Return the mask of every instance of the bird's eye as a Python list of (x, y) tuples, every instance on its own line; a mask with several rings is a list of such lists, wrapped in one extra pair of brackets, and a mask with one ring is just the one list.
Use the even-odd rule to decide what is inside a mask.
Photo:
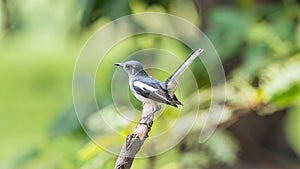
[(127, 68), (130, 68), (130, 65), (126, 64), (125, 67), (125, 68), (129, 69)]

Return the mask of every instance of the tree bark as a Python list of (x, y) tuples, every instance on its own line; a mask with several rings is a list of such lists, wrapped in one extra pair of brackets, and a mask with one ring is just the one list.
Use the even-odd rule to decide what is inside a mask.
[(147, 103), (143, 103), (143, 108), (142, 115), (135, 129), (135, 131), (127, 136), (124, 142), (117, 160), (114, 168), (117, 169), (130, 169), (136, 154), (138, 153), (144, 142), (148, 136), (149, 131), (150, 132), (154, 117), (154, 113), (160, 109), (160, 106), (153, 104)]

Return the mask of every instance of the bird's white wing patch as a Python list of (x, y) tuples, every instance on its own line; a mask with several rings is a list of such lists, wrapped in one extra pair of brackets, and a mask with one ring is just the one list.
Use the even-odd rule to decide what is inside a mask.
[(139, 81), (135, 81), (133, 84), (135, 86), (140, 88), (145, 91), (145, 89), (152, 92), (154, 92), (160, 90), (153, 87)]

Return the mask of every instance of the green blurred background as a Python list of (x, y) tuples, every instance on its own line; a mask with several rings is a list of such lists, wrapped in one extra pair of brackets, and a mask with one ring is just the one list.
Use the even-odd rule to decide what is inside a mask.
[[(113, 20), (125, 15), (142, 12), (164, 12), (185, 18), (205, 32), (217, 49), (225, 68), (227, 79), (227, 88), (226, 115), (213, 137), (203, 144), (198, 143), (198, 137), (201, 127), (195, 127), (180, 144), (164, 154), (146, 159), (139, 159), (134, 162), (133, 168), (201, 168), (205, 169), (214, 168), (280, 168), (300, 168), (300, 106), (300, 45), (299, 2), (291, 0), (247, 0), (243, 1), (233, 0), (226, 1), (154, 0), (101, 0), (68, 0), (56, 1), (45, 0), (41, 1), (31, 0), (1, 0), (0, 15), (0, 168), (7, 169), (13, 168), (20, 169), (73, 169), (113, 168), (116, 157), (102, 150), (90, 141), (81, 128), (74, 112), (72, 100), (72, 75), (77, 57), (86, 40), (99, 28)], [(192, 52), (183, 45), (171, 39), (160, 39), (156, 36), (137, 37), (114, 52), (120, 59), (138, 49), (154, 47), (171, 50), (183, 58)], [(193, 91), (188, 91), (191, 97), (183, 102), (187, 105), (200, 105), (200, 112), (205, 112), (210, 98), (210, 85), (204, 69), (199, 70), (200, 63), (191, 66), (197, 78), (202, 98), (201, 102), (193, 102)], [(153, 133), (164, 127), (166, 121), (176, 121), (171, 109), (167, 109), (162, 121), (156, 121), (153, 127)], [(98, 102), (103, 111), (109, 112), (111, 103), (108, 92), (98, 96)], [(135, 125), (126, 125), (121, 132), (129, 134)], [(103, 139), (116, 139), (112, 136), (106, 137), (104, 132)], [(104, 87), (110, 87), (109, 79)], [(112, 71), (112, 67), (107, 66), (108, 72)], [(157, 77), (165, 77), (158, 73)], [(112, 74), (107, 74), (107, 79)]]

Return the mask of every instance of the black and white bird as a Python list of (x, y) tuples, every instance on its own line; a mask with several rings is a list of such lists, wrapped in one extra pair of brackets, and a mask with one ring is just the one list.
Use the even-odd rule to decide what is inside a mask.
[(190, 55), (185, 61), (165, 82), (161, 82), (153, 78), (147, 74), (143, 67), (141, 63), (137, 61), (127, 61), (123, 63), (115, 63), (116, 66), (122, 67), (129, 77), (129, 83), (130, 89), (136, 98), (144, 103), (158, 104), (161, 103), (167, 104), (172, 106), (177, 107), (182, 104), (177, 98), (174, 93), (175, 93), (179, 78), (182, 74), (199, 54), (204, 51), (200, 47)]

